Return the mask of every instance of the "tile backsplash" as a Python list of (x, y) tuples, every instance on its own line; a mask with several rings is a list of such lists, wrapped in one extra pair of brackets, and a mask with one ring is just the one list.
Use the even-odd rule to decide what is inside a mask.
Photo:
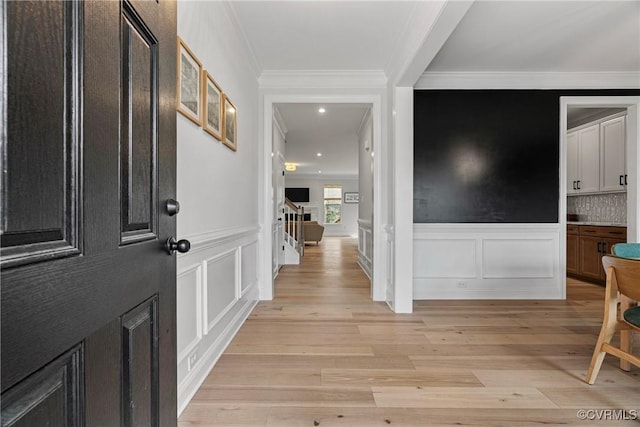
[(609, 194), (602, 194), (571, 196), (567, 197), (567, 214), (577, 214), (580, 221), (597, 222), (609, 222), (617, 224), (626, 224), (627, 220), (627, 197), (626, 193), (613, 193)]

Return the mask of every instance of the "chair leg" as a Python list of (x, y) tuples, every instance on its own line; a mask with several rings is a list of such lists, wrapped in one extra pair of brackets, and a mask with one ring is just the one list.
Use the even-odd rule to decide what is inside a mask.
[(603, 325), (599, 335), (591, 361), (586, 378), (587, 384), (594, 384), (604, 359), (606, 352), (602, 350), (603, 344), (609, 344), (615, 332), (615, 322), (607, 322)]
[[(630, 353), (631, 351), (633, 340), (633, 332), (630, 330), (622, 330), (620, 333), (620, 349), (626, 353)], [(627, 296), (620, 295), (620, 312), (623, 313), (632, 305), (631, 301)], [(622, 359), (620, 361), (620, 369), (626, 371), (630, 371), (631, 367), (631, 363)]]
[[(620, 348), (623, 352), (630, 353), (632, 344), (632, 330), (622, 330), (620, 333)], [(620, 362), (620, 369), (628, 372), (631, 368), (631, 363), (625, 360), (621, 359)]]

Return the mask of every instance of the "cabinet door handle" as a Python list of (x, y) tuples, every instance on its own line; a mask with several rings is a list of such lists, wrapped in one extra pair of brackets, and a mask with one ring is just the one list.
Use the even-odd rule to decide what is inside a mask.
[(580, 182), (582, 181), (578, 180), (577, 183), (577, 189), (580, 190)]
[(597, 251), (598, 253), (602, 253), (602, 247), (601, 249), (602, 242), (598, 242), (597, 245)]
[(578, 189), (576, 187), (576, 181), (573, 181), (573, 190), (574, 190)]
[(619, 178), (619, 185), (622, 186), (624, 185), (623, 182), (624, 175), (620, 175)]
[(602, 248), (602, 253), (605, 254), (607, 253), (607, 244), (606, 242), (602, 242), (603, 250)]
[(627, 185), (627, 174), (625, 174), (624, 177), (624, 185)]

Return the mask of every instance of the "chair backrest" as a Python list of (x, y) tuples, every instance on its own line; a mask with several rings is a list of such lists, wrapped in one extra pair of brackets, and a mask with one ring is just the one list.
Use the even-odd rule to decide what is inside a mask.
[(626, 258), (636, 258), (640, 259), (640, 243), (616, 243), (611, 248), (611, 253), (616, 256)]
[(610, 255), (606, 255), (601, 259), (606, 272), (609, 267), (613, 267), (618, 286), (619, 292), (636, 301), (640, 300), (640, 260), (623, 258)]

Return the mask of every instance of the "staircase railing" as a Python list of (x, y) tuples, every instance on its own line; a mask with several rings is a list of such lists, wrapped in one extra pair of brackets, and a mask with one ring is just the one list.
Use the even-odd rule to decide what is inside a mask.
[(285, 197), (284, 215), (285, 221), (285, 239), (301, 256), (304, 255), (304, 229), (303, 225), (304, 217), (304, 207), (295, 205), (292, 201)]

